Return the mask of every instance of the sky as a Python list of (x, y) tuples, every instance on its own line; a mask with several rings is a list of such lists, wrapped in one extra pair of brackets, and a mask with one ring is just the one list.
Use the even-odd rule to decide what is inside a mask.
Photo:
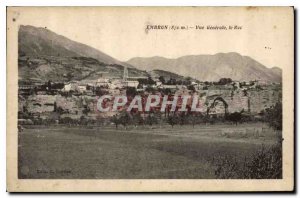
[[(134, 57), (145, 57), (160, 56), (168, 58), (176, 58), (187, 55), (210, 54), (233, 52), (239, 53), (245, 56), (249, 56), (268, 67), (272, 67), (276, 66), (282, 68), (292, 63), (293, 53), (293, 17), (291, 9), (279, 8), (215, 8), (210, 7), (206, 8), (193, 7), (175, 8), (126, 8), (110, 7), (104, 8), (96, 7), (74, 8), (52, 7), (34, 8), (28, 7), (26, 8), (16, 7), (9, 10), (11, 17), (15, 19), (14, 25), (31, 25), (39, 27), (44, 27), (56, 33), (78, 42), (86, 44), (99, 50), (121, 61), (126, 61)], [(183, 30), (146, 30), (147, 25), (159, 25), (194, 27)], [(207, 27), (208, 26), (226, 26), (227, 30), (195, 30), (196, 25)], [(229, 26), (240, 26), (241, 29), (228, 30)]]

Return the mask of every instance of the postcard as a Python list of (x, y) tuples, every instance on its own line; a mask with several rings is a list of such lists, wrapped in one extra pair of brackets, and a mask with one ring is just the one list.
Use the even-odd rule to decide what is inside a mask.
[(225, 192), (294, 191), (294, 7), (7, 7), (7, 191), (12, 192)]

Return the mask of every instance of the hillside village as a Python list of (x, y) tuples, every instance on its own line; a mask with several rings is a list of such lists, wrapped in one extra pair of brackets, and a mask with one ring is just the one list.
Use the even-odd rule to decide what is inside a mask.
[[(282, 95), (281, 78), (281, 70), (277, 68), (267, 68), (249, 57), (242, 56), (236, 53), (210, 55), (188, 56), (176, 59), (166, 59), (161, 57), (145, 58), (134, 58), (126, 62), (119, 61), (103, 53), (98, 50), (56, 34), (44, 28), (38, 28), (31, 26), (21, 26), (19, 30), (19, 55), (18, 59), (19, 77), (18, 103), (19, 107), (19, 123), (54, 123), (58, 124), (67, 122), (80, 123), (111, 123), (115, 117), (124, 117), (124, 109), (117, 112), (98, 112), (97, 107), (97, 99), (103, 95), (108, 94), (112, 96), (126, 95), (129, 103), (136, 94), (146, 98), (149, 94), (155, 94), (161, 98), (166, 95), (171, 99), (175, 96), (189, 95), (198, 98), (201, 111), (194, 115), (199, 122), (221, 119), (233, 113), (243, 114), (248, 120), (261, 119), (264, 110), (281, 102)], [(181, 116), (190, 121), (188, 117), (193, 115), (189, 112), (183, 113), (176, 111), (172, 114), (168, 111), (159, 114), (159, 106), (151, 112), (130, 112), (126, 117), (132, 121), (136, 117), (144, 122), (150, 116), (151, 120), (154, 114), (156, 122), (164, 120), (173, 123), (172, 116)], [(175, 109), (178, 110), (181, 106), (180, 101)]]
[[(165, 95), (172, 97), (175, 95), (181, 96), (186, 95), (197, 96), (201, 104), (201, 115), (211, 117), (224, 117), (226, 113), (243, 112), (248, 115), (257, 116), (265, 109), (281, 101), (281, 84), (261, 82), (259, 81), (243, 82), (233, 81), (231, 79), (223, 78), (218, 82), (203, 82), (189, 78), (185, 78), (185, 80), (176, 80), (169, 76), (164, 76), (150, 75), (147, 77), (132, 77), (128, 76), (128, 69), (124, 67), (123, 78), (107, 78), (103, 72), (98, 79), (77, 81), (73, 80), (66, 82), (36, 82), (32, 81), (27, 83), (20, 81), (19, 88), (19, 119), (31, 122), (39, 122), (58, 123), (63, 119), (80, 120), (85, 119), (94, 122), (99, 121), (109, 123), (113, 115), (118, 115), (122, 113), (122, 109), (117, 112), (99, 112), (97, 109), (97, 98), (105, 94), (113, 96), (126, 95), (129, 99), (138, 94), (144, 96), (151, 94), (159, 95), (161, 98)], [(139, 116), (146, 118), (151, 114), (148, 112), (139, 112)], [(181, 107), (178, 102), (177, 109)], [(178, 111), (173, 114), (180, 114)], [(169, 113), (164, 116), (170, 116)]]

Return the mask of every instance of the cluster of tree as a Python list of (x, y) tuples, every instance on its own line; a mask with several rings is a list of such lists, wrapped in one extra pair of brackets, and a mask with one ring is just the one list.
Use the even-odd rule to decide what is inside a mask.
[(230, 78), (221, 78), (217, 84), (220, 85), (224, 85), (232, 83), (232, 79)]
[(196, 91), (195, 86), (192, 85), (188, 85), (187, 89), (188, 87), (188, 90), (192, 90), (190, 91), (195, 92)]
[(122, 115), (118, 116), (119, 115), (115, 115), (111, 118), (111, 122), (113, 122), (115, 124), (116, 128), (117, 129), (119, 125), (123, 125), (126, 129), (126, 127), (129, 123), (130, 119), (130, 117), (128, 113), (123, 113)]
[(162, 82), (162, 84), (165, 84), (166, 82), (165, 78), (162, 76), (160, 76), (159, 79), (160, 82)]
[[(38, 93), (38, 91), (43, 91), (47, 92), (48, 95), (52, 95), (57, 93), (59, 89), (60, 90), (64, 88), (64, 83), (54, 83), (50, 81), (48, 81), (41, 85), (37, 85), (30, 89), (29, 91), (29, 95), (33, 95)], [(25, 83), (29, 85), (31, 84), (29, 83)]]
[(109, 93), (107, 89), (104, 89), (100, 87), (95, 87), (94, 90), (95, 95), (99, 96), (106, 95)]
[(187, 112), (183, 112), (179, 114), (174, 114), (169, 116), (167, 121), (172, 127), (175, 125), (184, 125), (189, 124), (193, 125), (193, 127), (197, 124), (214, 124), (220, 122), (230, 122), (236, 124), (240, 123), (244, 121), (244, 114), (243, 116), (242, 112), (235, 112), (230, 114), (226, 114), (223, 118), (223, 116), (217, 117), (219, 116), (213, 116), (205, 114), (200, 113), (192, 114)]
[(140, 86), (145, 85), (154, 85), (157, 83), (152, 79), (151, 75), (150, 77), (149, 75), (147, 79), (138, 79), (139, 84)]
[(205, 81), (204, 83), (206, 86), (211, 85), (222, 85), (231, 84), (233, 82), (231, 78), (220, 78), (219, 81), (213, 82)]
[(114, 115), (111, 119), (111, 123), (112, 121), (115, 125), (117, 129), (120, 124), (126, 128), (129, 125), (135, 125), (133, 126), (142, 125), (147, 125), (151, 126), (155, 124), (158, 124), (160, 117), (160, 115), (152, 113), (151, 113), (145, 118), (142, 117), (140, 113), (134, 113), (122, 112), (122, 113), (118, 115)]
[(26, 107), (27, 106), (23, 106), (23, 110), (22, 111), (18, 111), (18, 119), (31, 119), (33, 116), (30, 112), (29, 113)]
[[(151, 93), (155, 93), (157, 91), (161, 92), (162, 94), (167, 95), (172, 94), (172, 92), (170, 88), (158, 88), (158, 89), (148, 85), (145, 89), (146, 92)], [(136, 88), (134, 87), (130, 87), (126, 88), (126, 94), (127, 96), (131, 96), (133, 97), (138, 94), (138, 92)], [(191, 85), (187, 88), (190, 90), (196, 91), (195, 90), (194, 86)]]
[(165, 95), (169, 95), (173, 93), (172, 92), (170, 88), (162, 88), (164, 89), (159, 89), (159, 91)]
[(176, 79), (171, 77), (168, 81), (167, 79), (167, 81), (163, 79), (162, 75), (160, 78), (164, 80), (163, 81), (166, 82), (162, 84), (171, 85), (184, 85), (188, 86), (191, 85), (191, 81), (192, 79), (191, 77), (187, 77), (183, 79)]
[[(222, 117), (214, 116), (197, 112), (167, 112), (163, 113), (154, 111), (149, 113), (143, 118), (139, 112), (128, 112), (124, 111), (119, 114), (115, 115), (110, 118), (110, 121), (115, 124), (116, 128), (121, 125), (127, 128), (128, 125), (132, 125), (136, 126), (141, 125), (148, 125), (150, 126), (159, 124), (166, 123), (172, 126), (172, 129), (176, 125), (182, 126), (183, 125), (192, 125), (193, 127), (198, 124), (214, 124), (220, 122), (228, 122), (236, 124), (251, 121), (251, 120), (247, 114), (244, 114), (243, 111), (239, 112), (229, 113)], [(19, 112), (18, 119), (32, 119), (35, 124), (43, 124), (47, 125), (52, 124), (65, 124), (88, 125), (92, 125), (96, 124), (103, 123), (104, 119), (93, 120), (86, 117), (90, 109), (86, 108), (83, 111), (83, 116), (78, 120), (67, 117), (61, 118), (62, 112), (67, 113), (59, 108), (61, 107), (56, 107), (56, 111), (51, 114), (48, 119), (45, 120), (33, 118), (33, 116), (25, 112)], [(266, 112), (264, 116), (268, 121), (271, 126), (278, 130), (282, 129), (282, 123), (279, 116), (275, 116), (275, 114), (280, 114), (277, 109), (280, 107), (276, 105), (276, 106), (269, 108)]]
[(41, 90), (49, 90), (47, 91), (55, 90), (59, 90), (64, 88), (64, 83), (58, 83), (60, 82), (56, 83), (53, 83), (53, 82), (49, 80), (49, 81), (45, 83), (45, 84), (41, 86)]
[(235, 113), (231, 113), (227, 115), (226, 116), (226, 120), (230, 121), (237, 125), (237, 124), (241, 122), (243, 117), (242, 112), (233, 112)]
[(147, 86), (145, 90), (146, 91), (150, 93), (153, 93), (157, 90), (155, 88), (151, 86)]
[(261, 112), (262, 117), (263, 115), (263, 120), (268, 123), (270, 127), (274, 128), (276, 130), (282, 130), (282, 104), (281, 102), (277, 102), (276, 104), (270, 107), (265, 109), (265, 110)]
[(97, 120), (89, 119), (84, 116), (81, 116), (80, 119), (73, 119), (70, 117), (61, 117), (53, 118), (55, 117), (50, 117), (46, 119), (39, 118), (32, 118), (33, 123), (36, 125), (47, 125), (60, 124), (71, 125), (76, 126), (81, 125), (85, 126), (90, 125), (95, 125), (103, 122), (101, 121), (103, 120)]
[(95, 120), (89, 119), (84, 116), (81, 116), (80, 119), (73, 119), (70, 117), (64, 117), (59, 119), (59, 124), (77, 125), (93, 125), (97, 123), (97, 121)]
[[(144, 119), (139, 112), (128, 112), (124, 111), (119, 114), (114, 116), (109, 120), (115, 124), (116, 128), (120, 125), (124, 126), (125, 128), (129, 125), (135, 125), (133, 126), (142, 125), (148, 125), (150, 126), (161, 123), (167, 123), (172, 126), (172, 128), (176, 125), (192, 125), (193, 127), (198, 124), (213, 124), (219, 122), (223, 122), (228, 121), (237, 125), (237, 124), (247, 120), (247, 116), (243, 115), (243, 111), (239, 112), (235, 112), (230, 114), (227, 114), (223, 117), (218, 117), (200, 113), (201, 112), (168, 112), (162, 113), (159, 111), (154, 111), (150, 112)], [(86, 116), (89, 111), (87, 107), (82, 111)], [(58, 112), (59, 108), (57, 108), (56, 112)], [(79, 122), (80, 125), (84, 122)]]
[(138, 93), (136, 88), (134, 87), (127, 87), (126, 91), (126, 95), (129, 96), (133, 97), (137, 95)]

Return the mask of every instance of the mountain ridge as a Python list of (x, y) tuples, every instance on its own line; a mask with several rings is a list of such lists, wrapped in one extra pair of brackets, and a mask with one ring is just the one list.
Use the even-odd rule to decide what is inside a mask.
[(276, 67), (268, 68), (252, 58), (248, 56), (243, 56), (236, 52), (230, 52), (228, 53), (219, 53), (212, 55), (188, 55), (172, 59), (159, 56), (147, 57), (135, 57), (127, 61), (127, 63), (132, 65), (138, 69), (147, 70), (151, 70), (163, 68), (168, 71), (173, 72), (177, 74), (186, 76), (190, 76), (197, 79), (201, 81), (216, 81), (222, 78), (231, 78), (234, 80), (242, 80), (246, 81), (255, 80), (262, 80), (274, 82), (281, 82), (281, 78), (282, 72), (280, 68)]
[(24, 53), (28, 55), (39, 55), (37, 56), (46, 55), (67, 56), (90, 57), (96, 59), (101, 62), (108, 64), (115, 64), (124, 65), (129, 67), (133, 67), (132, 66), (124, 62), (118, 60), (104, 53), (97, 49), (76, 41), (74, 41), (64, 36), (58, 34), (46, 28), (32, 26), (30, 25), (21, 25), (19, 29), (19, 53)]
[(49, 80), (63, 82), (74, 80), (79, 81), (85, 79), (96, 79), (100, 77), (104, 74), (113, 78), (121, 78), (124, 70), (124, 66), (128, 67), (129, 74), (133, 76), (146, 76), (145, 72), (136, 69), (130, 65), (117, 60), (108, 55), (107, 55), (96, 49), (69, 39), (61, 35), (59, 35), (45, 28), (30, 26), (20, 26), (18, 34), (18, 68), (19, 80), (24, 81), (30, 81), (34, 79), (41, 82)]
[[(113, 77), (122, 77), (124, 69), (124, 65), (128, 67), (130, 75), (139, 76), (147, 76), (145, 70), (152, 71), (153, 74), (162, 74), (170, 76), (190, 77), (202, 81), (217, 81), (221, 78), (229, 78), (240, 81), (263, 80), (273, 82), (281, 82), (282, 71), (279, 67), (268, 68), (257, 61), (248, 56), (243, 56), (236, 52), (224, 53), (219, 53), (212, 55), (207, 54), (197, 55), (187, 55), (173, 59), (160, 56), (146, 57), (136, 57), (132, 58), (126, 62), (122, 62), (92, 47), (72, 40), (45, 28), (39, 27), (21, 25), (19, 29), (18, 41), (19, 49), (19, 77), (49, 79), (63, 80), (64, 81), (72, 79), (82, 79), (86, 77), (91, 77), (96, 78), (101, 75), (101, 72), (107, 73)], [(154, 70), (163, 70), (174, 74), (167, 74), (164, 72)]]

